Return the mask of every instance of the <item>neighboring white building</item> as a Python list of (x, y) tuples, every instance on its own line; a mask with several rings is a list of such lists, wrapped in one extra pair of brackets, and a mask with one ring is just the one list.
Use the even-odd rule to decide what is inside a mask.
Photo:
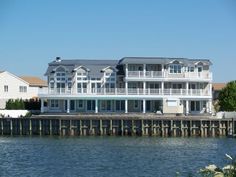
[[(43, 89), (48, 87), (47, 86), (46, 82), (36, 77), (21, 77), (23, 78), (18, 77), (11, 73), (6, 71), (0, 71), (0, 109), (4, 109), (6, 101), (10, 99), (29, 99), (38, 97), (39, 89)], [(27, 78), (31, 78), (31, 80), (27, 80)], [(38, 84), (33, 84), (36, 83)]]
[[(49, 64), (46, 74), (48, 78), (48, 92), (43, 92), (38, 96), (43, 100), (48, 102), (47, 112), (65, 112), (69, 113), (74, 112), (122, 112), (126, 113), (133, 112), (161, 112), (165, 114), (200, 114), (207, 113), (211, 114), (212, 104), (212, 74), (210, 71), (211, 62), (206, 59), (165, 58), (161, 57), (126, 57), (119, 60), (61, 60), (58, 56), (57, 59)], [(46, 110), (41, 101), (41, 113)]]

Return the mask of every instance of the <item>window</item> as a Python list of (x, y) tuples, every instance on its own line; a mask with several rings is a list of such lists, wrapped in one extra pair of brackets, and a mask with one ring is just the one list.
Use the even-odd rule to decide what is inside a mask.
[(169, 67), (169, 72), (172, 73), (181, 73), (181, 65), (177, 64), (171, 64)]
[(83, 100), (79, 100), (78, 102), (78, 106), (79, 108), (83, 108)]
[(90, 111), (95, 110), (95, 100), (87, 100), (87, 110)]
[(198, 72), (202, 72), (203, 68), (200, 66), (198, 66)]
[(138, 100), (135, 100), (134, 103), (134, 107), (137, 108), (138, 108)]
[(70, 81), (68, 84), (68, 88), (71, 89), (72, 85), (72, 83)]
[(54, 83), (50, 83), (50, 88), (54, 88)]
[(194, 72), (194, 67), (188, 67), (188, 72)]
[(8, 92), (8, 85), (4, 85), (4, 92)]
[(50, 106), (52, 108), (58, 108), (59, 106), (58, 100), (51, 100), (50, 103), (51, 103)]
[(25, 86), (19, 86), (19, 92), (27, 92), (27, 87)]
[(111, 83), (110, 86), (110, 88), (115, 88), (115, 84), (113, 83)]

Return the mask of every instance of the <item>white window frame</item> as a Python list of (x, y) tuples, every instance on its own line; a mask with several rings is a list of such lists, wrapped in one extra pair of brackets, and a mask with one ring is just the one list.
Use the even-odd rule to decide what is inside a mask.
[(8, 92), (8, 85), (4, 85), (4, 92)]
[(22, 93), (26, 93), (27, 91), (27, 86), (19, 86), (19, 92)]
[(50, 100), (50, 107), (53, 108), (59, 108), (59, 100)]
[(181, 64), (170, 64), (169, 67), (169, 73), (172, 74), (181, 74), (182, 72), (182, 68)]

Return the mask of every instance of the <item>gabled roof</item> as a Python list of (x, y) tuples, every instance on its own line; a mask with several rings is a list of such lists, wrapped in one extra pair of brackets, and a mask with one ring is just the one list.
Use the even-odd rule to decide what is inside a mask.
[(67, 68), (68, 72), (73, 72), (73, 70), (80, 66), (83, 66), (89, 69), (91, 71), (89, 72), (91, 77), (99, 77), (103, 76), (102, 69), (103, 69), (109, 66), (113, 68), (117, 68), (116, 67), (118, 63), (118, 60), (89, 60), (83, 59), (69, 60), (65, 60), (63, 59), (59, 62), (54, 61), (50, 63), (47, 70), (45, 74), (45, 75), (49, 75), (53, 70), (55, 68), (60, 65), (62, 65)]
[(222, 90), (226, 85), (226, 83), (214, 83), (212, 84), (213, 90), (218, 91)]
[(172, 62), (173, 61), (178, 61), (185, 65), (193, 65), (197, 62), (201, 62), (208, 65), (212, 65), (211, 61), (208, 59), (194, 59), (182, 58), (178, 58), (160, 57), (123, 57), (119, 62), (119, 64), (167, 64)]
[(15, 78), (28, 85), (29, 83), (24, 80), (21, 78), (7, 71), (1, 71), (0, 74), (3, 74), (4, 73), (9, 75)]
[(40, 87), (47, 87), (47, 82), (43, 80), (38, 77), (30, 76), (21, 76), (20, 78), (22, 79), (28, 83), (29, 83), (29, 86), (34, 86), (37, 87), (35, 86)]

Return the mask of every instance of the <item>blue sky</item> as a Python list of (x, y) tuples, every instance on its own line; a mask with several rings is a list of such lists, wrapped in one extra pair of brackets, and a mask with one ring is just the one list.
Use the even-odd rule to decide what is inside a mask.
[(86, 0), (82, 1), (78, 0), (26, 0), (22, 1), (12, 0), (0, 0), (0, 70), (7, 70), (17, 75), (35, 75), (43, 78), (48, 63), (52, 61), (57, 56), (67, 59), (119, 59), (126, 56), (153, 56), (199, 58), (205, 58), (210, 59), (213, 63), (212, 67), (214, 82), (225, 82), (236, 79), (236, 1), (232, 0), (181, 0), (177, 1), (171, 0), (119, 0), (115, 1), (107, 0)]

